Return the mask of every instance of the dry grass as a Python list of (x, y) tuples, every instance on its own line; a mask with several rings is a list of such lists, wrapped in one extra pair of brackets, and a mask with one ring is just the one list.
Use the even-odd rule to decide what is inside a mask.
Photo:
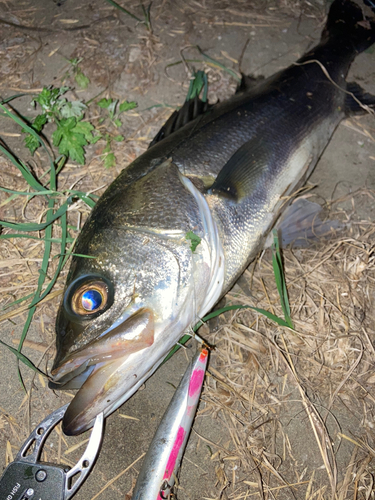
[[(239, 500), (251, 498), (324, 500), (373, 499), (374, 415), (374, 322), (375, 264), (373, 242), (375, 223), (351, 223), (345, 232), (322, 244), (305, 249), (286, 249), (283, 253), (286, 277), (295, 331), (278, 327), (250, 310), (226, 314), (217, 327), (204, 326), (200, 333), (216, 346), (211, 361), (198, 418), (211, 418), (222, 424), (223, 432), (214, 442), (199, 434), (199, 440), (210, 448), (215, 469), (213, 498)], [(184, 18), (172, 20), (163, 0), (155, 5), (155, 36), (131, 25), (128, 45), (120, 46), (114, 38), (129, 25), (120, 15), (114, 24), (109, 20), (78, 36), (76, 48), (71, 57), (84, 57), (82, 68), (97, 86), (113, 97), (121, 97), (122, 87), (143, 96), (158, 83), (161, 72), (166, 71), (169, 79), (187, 88), (190, 69), (185, 65), (169, 67), (168, 48), (157, 35), (161, 25), (172, 42), (180, 35), (178, 42), (183, 47), (188, 34), (211, 25), (224, 30), (245, 27), (288, 28), (290, 18), (313, 18), (319, 26), (324, 20), (322, 10), (308, 2), (284, 0), (265, 12), (263, 2), (253, 2), (251, 14), (246, 2), (199, 2), (192, 0), (176, 5)], [(69, 187), (101, 193), (122, 168), (141, 154), (170, 111), (160, 108), (144, 112), (135, 110), (125, 120), (126, 147), (117, 144), (118, 167), (110, 171), (104, 170), (101, 156), (103, 145), (92, 148), (87, 165), (81, 169), (68, 164), (60, 178), (60, 190)], [(38, 277), (42, 242), (26, 240), (2, 241), (0, 249), (0, 292), (3, 307), (33, 291)], [(2, 89), (41, 89), (40, 81), (34, 81), (34, 68), (41, 49), (39, 40), (24, 33), (0, 47)], [(282, 315), (273, 274), (270, 255), (269, 250), (245, 271), (248, 294), (237, 286), (226, 297), (227, 302), (257, 306)], [(34, 393), (46, 383), (38, 378), (28, 381), (28, 391), (17, 414), (0, 407), (0, 434), (8, 464), (30, 429), (30, 398), (44, 415), (61, 403), (52, 398), (46, 407)], [(53, 356), (54, 320), (65, 277), (65, 270), (53, 292), (38, 307), (34, 322), (39, 337), (28, 339), (25, 346), (41, 368), (46, 369)], [(11, 220), (39, 220), (47, 207), (41, 197), (27, 204), (22, 197), (9, 204), (3, 192), (0, 199), (0, 218)], [(223, 99), (234, 91), (235, 84), (225, 72), (205, 63), (209, 75), (211, 100)], [(47, 456), (71, 465), (70, 449), (61, 431), (57, 430), (52, 439), (54, 447)], [(13, 167), (0, 157), (0, 185), (23, 190), (24, 184)], [(26, 306), (19, 304), (0, 313), (1, 324), (16, 329), (25, 320)], [(78, 229), (71, 234), (76, 237), (89, 211), (82, 202), (77, 202), (69, 209), (69, 224)], [(344, 123), (373, 141), (374, 131), (353, 120)], [(236, 55), (221, 50), (219, 62), (233, 66), (241, 54), (240, 48)], [(374, 197), (375, 193), (364, 190), (351, 197), (354, 206), (364, 197)], [(24, 24), (31, 22), (27, 8), (17, 11), (17, 19)], [(37, 176), (43, 172), (43, 159), (36, 156), (32, 164)], [(107, 28), (113, 30), (113, 38), (101, 44), (101, 32)], [(4, 129), (10, 142), (20, 140), (19, 131)], [(128, 469), (111, 479), (105, 478), (104, 487), (109, 486)], [(111, 9), (100, 7), (97, 13), (106, 17)], [(63, 78), (67, 68), (62, 64), (56, 77)], [(197, 53), (183, 51), (184, 58), (197, 58)], [(57, 260), (50, 263), (52, 272)]]
[[(223, 464), (234, 455), (240, 469), (243, 483), (249, 485), (248, 497), (256, 491), (264, 498), (279, 489), (278, 498), (353, 498), (368, 498), (372, 483), (373, 431), (374, 339), (372, 307), (375, 288), (375, 277), (373, 237), (375, 225), (353, 224), (347, 235), (336, 238), (333, 242), (306, 249), (287, 249), (283, 252), (288, 289), (295, 331), (277, 326), (250, 310), (243, 310), (235, 314), (226, 313), (227, 318), (214, 333), (207, 334), (210, 341), (216, 345), (203, 398), (207, 405), (200, 413), (223, 420), (231, 437), (230, 446), (215, 449)], [(237, 287), (226, 296), (230, 302), (264, 308), (282, 315), (268, 251), (245, 271), (251, 290), (251, 296), (246, 295)], [(231, 491), (227, 498), (247, 498), (239, 484), (228, 476)], [(343, 454), (339, 450), (343, 440), (351, 444), (352, 455), (347, 451)], [(293, 428), (293, 419), (303, 423)], [(310, 460), (300, 461), (306, 454)]]

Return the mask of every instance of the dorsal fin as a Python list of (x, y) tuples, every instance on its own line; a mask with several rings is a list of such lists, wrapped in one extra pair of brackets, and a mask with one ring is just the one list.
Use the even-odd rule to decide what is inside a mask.
[[(149, 148), (161, 141), (198, 117), (204, 115), (208, 110), (214, 106), (209, 104), (205, 99), (207, 92), (207, 79), (203, 71), (199, 71), (194, 74), (194, 78), (192, 78), (188, 94), (191, 98), (186, 100), (182, 107), (178, 111), (174, 111), (150, 143)], [(236, 93), (245, 92), (257, 86), (265, 78), (262, 76), (256, 76), (246, 75), (242, 73), (242, 78), (237, 88)], [(203, 99), (198, 98), (203, 88), (204, 90), (203, 95)]]
[(149, 148), (175, 132), (199, 116), (204, 114), (211, 106), (208, 102), (204, 102), (196, 95), (196, 96), (185, 102), (181, 108), (177, 112), (175, 110), (158, 132), (150, 144)]

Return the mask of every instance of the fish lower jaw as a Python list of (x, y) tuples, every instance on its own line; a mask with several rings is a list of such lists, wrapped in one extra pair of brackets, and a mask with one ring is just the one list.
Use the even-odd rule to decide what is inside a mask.
[(155, 341), (152, 346), (109, 363), (96, 366), (76, 394), (66, 412), (63, 421), (63, 430), (65, 434), (70, 435), (80, 434), (92, 427), (98, 414), (103, 412), (106, 417), (116, 410), (132, 396), (158, 368), (162, 363), (170, 350), (180, 337), (171, 340), (171, 329), (160, 333), (160, 335), (155, 335)]
[[(77, 435), (89, 429), (94, 425), (96, 416), (103, 410), (104, 417), (107, 417), (117, 409), (130, 398), (158, 367), (160, 363), (155, 366), (135, 383), (127, 392), (117, 399), (110, 396), (106, 396), (106, 386), (103, 387), (103, 393), (98, 394), (100, 400), (96, 401), (95, 407), (86, 410), (88, 411), (80, 412), (76, 415), (69, 415), (69, 407), (64, 417), (63, 424), (63, 430), (66, 435)], [(114, 399), (113, 403), (108, 402), (112, 399)]]
[[(114, 402), (107, 406), (104, 410), (104, 415), (105, 417), (109, 415), (117, 409), (129, 399), (146, 381), (159, 367), (163, 362), (168, 353), (173, 347), (176, 343), (183, 335), (183, 333), (178, 336), (175, 342), (171, 343), (166, 350), (165, 346), (161, 351), (163, 351), (157, 356), (153, 353), (155, 355), (150, 354), (151, 359), (156, 358), (149, 368), (145, 373), (141, 375), (134, 373), (134, 378), (136, 381), (126, 392), (119, 396)], [(157, 338), (154, 345), (151, 347), (154, 347), (154, 352), (159, 350), (155, 348), (160, 344), (164, 344), (162, 338)], [(141, 365), (141, 360), (139, 360), (138, 363), (132, 363), (136, 366)], [(134, 372), (140, 371), (134, 368)], [(94, 423), (94, 418), (92, 421), (92, 426)], [(165, 337), (164, 335), (161, 337)]]

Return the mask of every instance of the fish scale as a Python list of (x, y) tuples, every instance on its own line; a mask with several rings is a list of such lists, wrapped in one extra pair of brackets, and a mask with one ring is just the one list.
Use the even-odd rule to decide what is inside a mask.
[[(76, 385), (79, 389), (64, 417), (63, 428), (67, 434), (76, 434), (90, 427), (99, 413), (109, 414), (127, 400), (158, 367), (178, 339), (206, 314), (232, 285), (258, 251), (285, 206), (287, 200), (309, 176), (342, 117), (363, 112), (358, 100), (374, 109), (375, 98), (363, 91), (359, 85), (345, 82), (348, 70), (356, 55), (375, 42), (375, 21), (364, 18), (361, 8), (348, 0), (334, 0), (320, 42), (291, 66), (264, 80), (245, 79), (238, 93), (228, 100), (210, 107), (191, 101), (193, 113), (186, 104), (169, 119), (149, 149), (120, 173), (96, 204), (77, 241), (75, 253), (95, 257), (87, 259), (74, 255), (56, 325), (57, 353), (52, 372), (52, 388), (64, 388), (64, 384)], [(96, 286), (107, 293), (88, 312), (79, 302), (83, 292)], [(192, 246), (188, 234), (195, 236), (198, 245)], [(188, 116), (195, 116), (193, 120), (180, 128)], [(133, 318), (150, 318), (141, 323)], [(99, 354), (105, 348), (105, 360)]]

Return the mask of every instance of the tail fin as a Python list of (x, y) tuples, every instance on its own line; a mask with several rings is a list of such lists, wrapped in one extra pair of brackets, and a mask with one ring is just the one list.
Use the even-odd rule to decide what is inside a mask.
[(321, 41), (325, 42), (329, 39), (333, 38), (338, 39), (342, 38), (346, 43), (350, 41), (355, 51), (359, 53), (365, 50), (375, 42), (375, 19), (366, 17), (361, 7), (350, 0), (334, 0), (329, 11), (327, 22), (322, 34)]

